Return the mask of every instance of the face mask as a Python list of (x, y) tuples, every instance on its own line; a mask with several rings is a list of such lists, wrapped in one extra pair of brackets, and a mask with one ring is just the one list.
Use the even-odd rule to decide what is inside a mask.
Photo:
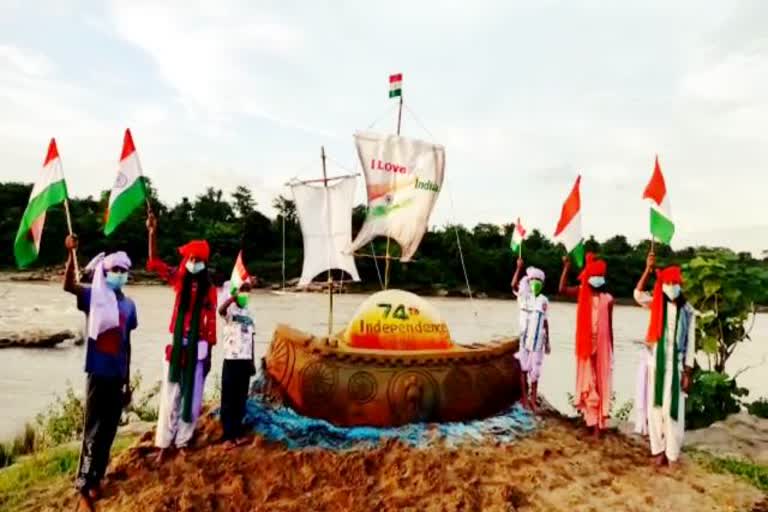
[(593, 276), (588, 279), (588, 283), (594, 288), (598, 288), (602, 287), (605, 283), (605, 277), (603, 276)]
[(675, 300), (680, 296), (681, 289), (679, 284), (663, 284), (662, 287), (663, 293), (671, 300)]
[(121, 288), (126, 284), (128, 277), (128, 273), (107, 272), (106, 277), (106, 282), (107, 286), (113, 290), (117, 290)]
[(249, 297), (247, 293), (238, 293), (235, 299), (238, 306), (242, 308), (246, 307), (248, 303)]
[(543, 283), (541, 281), (535, 280), (531, 280), (530, 284), (531, 292), (532, 292), (534, 296), (538, 296), (542, 291), (543, 287)]
[(188, 261), (185, 266), (187, 271), (191, 274), (196, 274), (203, 270), (205, 267), (205, 263), (203, 262), (199, 262), (193, 263), (190, 261)]

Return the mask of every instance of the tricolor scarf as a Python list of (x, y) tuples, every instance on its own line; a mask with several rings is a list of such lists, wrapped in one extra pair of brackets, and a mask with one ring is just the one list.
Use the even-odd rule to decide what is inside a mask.
[[(207, 271), (203, 271), (198, 275), (189, 275), (186, 270), (186, 264), (189, 258), (194, 256), (198, 259), (207, 261), (209, 256), (209, 248), (206, 241), (193, 241), (178, 249), (183, 258), (178, 270), (180, 273), (175, 286), (178, 297), (174, 323), (173, 342), (169, 364), (169, 382), (180, 384), (182, 399), (182, 420), (186, 422), (192, 422), (192, 407), (194, 388), (195, 371), (197, 364), (201, 313), (204, 302), (207, 298), (210, 285)], [(191, 307), (191, 315), (189, 328), (185, 336), (185, 323), (186, 315)], [(191, 294), (193, 283), (197, 283), (197, 287), (194, 304), (191, 304)], [(187, 346), (182, 345), (186, 338)]]
[(576, 352), (577, 358), (582, 359), (589, 358), (592, 354), (592, 302), (593, 292), (591, 287), (588, 282), (590, 277), (606, 275), (607, 267), (605, 261), (596, 258), (592, 252), (586, 254), (586, 260), (584, 269), (579, 277), (580, 283), (578, 298), (577, 309), (576, 342)]
[[(654, 380), (654, 407), (663, 407), (664, 384), (666, 369), (666, 345), (669, 340), (667, 312), (667, 307), (669, 300), (663, 292), (663, 284), (682, 284), (681, 268), (677, 266), (672, 266), (656, 272), (656, 282), (654, 288), (651, 307), (651, 316), (646, 339), (649, 345), (657, 344), (656, 351), (656, 364)], [(680, 389), (679, 352), (678, 347), (674, 346), (673, 350), (670, 410), (670, 415), (673, 420), (678, 421)], [(682, 308), (679, 303), (676, 309), (675, 328), (672, 334), (672, 343), (676, 346), (679, 342), (678, 329), (680, 324), (681, 310)]]

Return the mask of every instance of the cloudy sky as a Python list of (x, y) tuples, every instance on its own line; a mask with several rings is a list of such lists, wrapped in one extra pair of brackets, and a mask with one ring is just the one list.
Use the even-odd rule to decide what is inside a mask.
[(583, 174), (582, 197), (585, 230), (601, 238), (620, 232), (635, 240), (647, 233), (647, 206), (639, 199), (658, 152), (666, 179), (681, 243), (721, 241), (739, 248), (768, 249), (768, 1), (664, 1), (413, 1), (255, 2), (246, 0), (170, 1), (0, 0), (0, 180), (31, 181), (39, 170), (48, 138), (56, 136), (72, 195), (94, 195), (112, 184), (124, 127), (131, 127), (145, 169), (167, 202), (194, 195), (211, 185), (231, 190), (238, 184), (250, 185), (264, 210), (289, 178), (319, 176), (319, 145), (325, 145), (337, 171), (357, 168), (351, 136), (358, 129), (393, 130), (397, 104), (387, 98), (389, 73), (403, 72), (406, 105), (403, 134), (443, 143), (447, 156), (446, 185), (432, 222), (508, 222), (520, 215), (525, 223), (552, 235), (561, 204), (577, 173)]

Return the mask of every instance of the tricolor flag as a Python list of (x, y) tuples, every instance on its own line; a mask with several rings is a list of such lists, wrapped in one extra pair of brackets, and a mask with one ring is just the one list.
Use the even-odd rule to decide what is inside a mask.
[(526, 231), (521, 222), (519, 216), (518, 218), (513, 231), (510, 244), (510, 249), (514, 252), (521, 253), (523, 240), (524, 240), (526, 235)]
[(18, 267), (22, 268), (28, 266), (37, 258), (47, 211), (50, 207), (63, 202), (67, 199), (67, 189), (63, 174), (63, 170), (55, 139), (51, 139), (41, 174), (32, 189), (29, 201), (22, 218), (14, 243), (14, 253)]
[(117, 177), (110, 194), (104, 230), (105, 235), (109, 235), (138, 207), (146, 201), (147, 193), (139, 159), (130, 130), (126, 129), (124, 137), (123, 147), (120, 159)]
[(650, 230), (653, 237), (664, 243), (669, 245), (673, 236), (675, 229), (671, 216), (671, 209), (664, 178), (662, 174), (657, 155), (653, 174), (643, 194), (643, 199), (649, 199), (651, 204), (650, 217)]
[(231, 293), (234, 294), (238, 292), (243, 283), (250, 279), (249, 274), (243, 262), (242, 255), (242, 249), (239, 253), (231, 274), (230, 281), (230, 285)]
[(581, 220), (580, 203), (580, 177), (579, 175), (569, 195), (563, 205), (560, 218), (555, 233), (555, 237), (558, 241), (563, 243), (574, 262), (580, 267), (584, 265), (584, 249)]
[(390, 87), (389, 94), (390, 98), (394, 97), (398, 97), (402, 96), (402, 74), (398, 74), (390, 75), (389, 80)]

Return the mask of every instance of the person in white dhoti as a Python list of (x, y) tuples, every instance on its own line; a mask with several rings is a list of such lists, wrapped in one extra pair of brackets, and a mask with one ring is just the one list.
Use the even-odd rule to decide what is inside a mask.
[[(520, 275), (523, 265), (523, 259), (518, 257), (516, 270), (511, 285), (517, 296), (519, 310), (520, 332), (519, 349), (515, 356), (520, 362), (521, 369), (522, 405), (536, 412), (538, 384), (540, 378), (544, 355), (550, 353), (548, 317), (548, 298), (542, 294), (545, 275), (543, 271), (534, 267), (527, 267), (526, 276), (520, 279)], [(530, 399), (527, 393), (530, 385)]]
[(171, 267), (156, 256), (156, 220), (151, 213), (147, 222), (149, 234), (149, 253), (148, 270), (156, 272), (172, 286), (176, 295), (169, 331), (172, 335), (172, 342), (164, 347), (163, 370), (155, 443), (160, 450), (157, 462), (162, 462), (168, 448), (174, 446), (181, 449), (186, 448), (193, 436), (197, 420), (200, 416), (205, 379), (211, 368), (211, 348), (216, 342), (216, 317), (217, 291), (208, 274), (207, 265), (210, 254), (208, 243), (203, 240), (194, 240), (179, 248), (182, 261), (178, 267)]
[(685, 426), (685, 396), (689, 389), (695, 357), (695, 312), (680, 291), (683, 283), (680, 266), (672, 266), (656, 271), (656, 282), (652, 296), (644, 291), (649, 277), (655, 266), (655, 257), (652, 252), (648, 257), (645, 271), (636, 286), (634, 297), (639, 304), (652, 310), (646, 340), (650, 348), (648, 357), (647, 408), (648, 432), (651, 452), (657, 465), (671, 464), (678, 460), (683, 442)]

